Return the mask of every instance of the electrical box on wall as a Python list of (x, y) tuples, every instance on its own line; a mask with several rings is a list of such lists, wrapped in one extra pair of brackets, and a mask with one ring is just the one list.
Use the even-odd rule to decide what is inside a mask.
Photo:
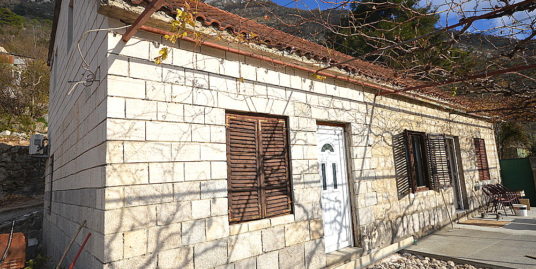
[(29, 153), (31, 156), (40, 157), (46, 157), (48, 154), (48, 140), (44, 135), (40, 134), (35, 134), (31, 136), (30, 141), (29, 149)]

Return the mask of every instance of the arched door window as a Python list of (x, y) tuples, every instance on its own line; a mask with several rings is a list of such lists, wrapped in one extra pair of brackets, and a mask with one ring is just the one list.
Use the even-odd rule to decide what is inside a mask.
[(325, 151), (334, 152), (334, 149), (332, 145), (328, 143), (327, 143), (323, 145), (321, 149), (321, 152), (327, 152)]

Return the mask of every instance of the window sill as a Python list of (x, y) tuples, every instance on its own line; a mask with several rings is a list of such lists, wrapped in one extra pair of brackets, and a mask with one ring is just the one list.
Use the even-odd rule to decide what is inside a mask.
[(234, 235), (249, 232), (268, 228), (279, 225), (291, 223), (295, 221), (295, 217), (294, 214), (289, 214), (287, 215), (279, 216), (270, 218), (255, 220), (250, 221), (246, 222), (229, 224), (229, 229), (230, 235)]
[(416, 188), (415, 193), (422, 192), (424, 192), (430, 190), (428, 187), (424, 186), (420, 186)]
[(330, 267), (342, 264), (348, 262), (352, 260), (355, 260), (362, 256), (363, 252), (363, 248), (353, 247), (346, 247), (326, 254), (327, 267)]

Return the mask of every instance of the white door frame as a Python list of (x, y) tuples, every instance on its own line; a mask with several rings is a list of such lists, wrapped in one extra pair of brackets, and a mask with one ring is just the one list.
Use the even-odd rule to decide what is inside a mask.
[(351, 208), (348, 169), (346, 155), (346, 148), (344, 127), (325, 125), (318, 125), (317, 132), (317, 139), (318, 143), (317, 148), (319, 156), (319, 176), (321, 192), (321, 203), (324, 228), (325, 251), (328, 253), (346, 247), (353, 246), (353, 231), (352, 227), (353, 221)]

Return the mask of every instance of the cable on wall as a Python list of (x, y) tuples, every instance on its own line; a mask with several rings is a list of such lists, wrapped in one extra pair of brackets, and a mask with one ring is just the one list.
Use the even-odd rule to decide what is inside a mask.
[(77, 42), (77, 49), (81, 59), (82, 59), (82, 68), (84, 69), (84, 73), (82, 75), (83, 79), (78, 81), (67, 81), (70, 83), (74, 83), (68, 91), (67, 95), (69, 95), (75, 90), (78, 85), (82, 84), (86, 87), (90, 87), (94, 82), (98, 80), (96, 75), (97, 71), (92, 71), (82, 52), (80, 44), (82, 40), (86, 38), (89, 33), (101, 31), (106, 31), (119, 30), (124, 29), (130, 27), (130, 25), (125, 25), (125, 26), (109, 28), (105, 28), (91, 29), (84, 32), (80, 37)]

